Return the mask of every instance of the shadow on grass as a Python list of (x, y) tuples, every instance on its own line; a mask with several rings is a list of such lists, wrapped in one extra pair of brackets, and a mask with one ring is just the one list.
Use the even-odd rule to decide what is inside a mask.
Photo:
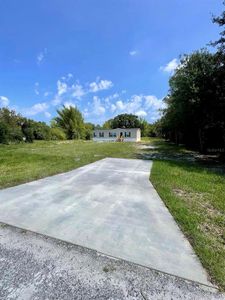
[(136, 154), (136, 159), (151, 160), (166, 161), (178, 163), (182, 166), (187, 168), (188, 171), (191, 166), (198, 167), (203, 170), (208, 169), (211, 171), (215, 171), (216, 173), (220, 173), (225, 174), (225, 164), (218, 159), (218, 156), (214, 155), (210, 155), (200, 154), (199, 152), (191, 150), (187, 150), (184, 146), (178, 146), (172, 143), (160, 140), (161, 141), (154, 141), (150, 143), (152, 144), (147, 143), (143, 143), (139, 146), (139, 150)]

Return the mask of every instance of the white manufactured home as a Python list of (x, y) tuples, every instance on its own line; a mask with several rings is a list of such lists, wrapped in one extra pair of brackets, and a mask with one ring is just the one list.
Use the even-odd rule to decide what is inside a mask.
[(141, 132), (140, 128), (127, 128), (125, 129), (121, 128), (117, 128), (115, 129), (98, 129), (94, 130), (93, 135), (93, 140), (96, 141), (116, 141), (135, 142), (139, 142), (141, 139)]

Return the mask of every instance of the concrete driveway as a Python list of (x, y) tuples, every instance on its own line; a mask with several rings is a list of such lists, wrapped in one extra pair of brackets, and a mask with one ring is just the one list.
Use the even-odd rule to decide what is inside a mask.
[(202, 283), (209, 284), (206, 273), (194, 253), (189, 243), (183, 235), (149, 180), (150, 170), (152, 162), (148, 161), (107, 158), (72, 171), (3, 190), (0, 190), (0, 221), (16, 226), (97, 250), (103, 253), (120, 258), (165, 272)]

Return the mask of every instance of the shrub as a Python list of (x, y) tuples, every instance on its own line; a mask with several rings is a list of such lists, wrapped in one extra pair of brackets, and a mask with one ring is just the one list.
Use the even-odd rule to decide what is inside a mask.
[(66, 140), (66, 135), (64, 131), (60, 128), (54, 127), (55, 128), (50, 128), (50, 136), (52, 140)]
[(24, 138), (23, 131), (22, 133), (21, 127), (17, 127), (13, 128), (10, 128), (9, 131), (9, 138), (10, 142), (22, 142)]
[(0, 143), (8, 143), (9, 139), (9, 132), (8, 128), (6, 124), (2, 122), (0, 122)]
[(31, 122), (27, 121), (25, 121), (22, 126), (22, 131), (26, 139), (26, 142), (30, 142), (32, 143), (34, 139), (34, 132)]

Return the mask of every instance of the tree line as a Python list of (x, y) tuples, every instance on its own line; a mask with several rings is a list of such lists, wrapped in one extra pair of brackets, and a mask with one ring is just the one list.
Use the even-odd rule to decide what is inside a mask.
[(0, 109), (0, 143), (5, 143), (32, 142), (35, 140), (55, 140), (78, 139), (90, 139), (94, 128), (94, 124), (89, 123), (85, 123), (81, 114), (77, 108), (71, 107), (68, 108), (64, 106), (61, 110), (58, 110), (58, 116), (52, 120), (50, 125), (48, 125), (44, 122), (38, 122), (24, 117), (20, 114), (16, 113), (15, 111), (5, 107)]
[(121, 114), (105, 122), (102, 126), (89, 123), (85, 123), (81, 113), (76, 107), (67, 107), (63, 106), (61, 109), (57, 110), (57, 116), (51, 120), (50, 126), (43, 122), (39, 122), (26, 118), (12, 110), (5, 107), (0, 109), (0, 143), (5, 143), (28, 142), (32, 142), (35, 140), (66, 140), (79, 139), (90, 140), (92, 137), (94, 129), (129, 128), (141, 128), (142, 136), (157, 136), (157, 126), (154, 124), (149, 124), (146, 120), (139, 118), (135, 115), (131, 114)]
[(218, 24), (222, 29), (219, 40), (209, 43), (216, 48), (216, 53), (211, 53), (205, 49), (200, 50), (188, 55), (182, 55), (180, 64), (169, 81), (170, 90), (167, 96), (164, 100), (168, 106), (163, 112), (163, 116), (159, 122), (161, 135), (169, 140), (178, 144), (182, 143), (189, 147), (198, 149), (202, 152), (225, 152), (225, 32), (224, 28), (225, 22), (225, 11), (221, 16), (213, 18), (213, 22)]

